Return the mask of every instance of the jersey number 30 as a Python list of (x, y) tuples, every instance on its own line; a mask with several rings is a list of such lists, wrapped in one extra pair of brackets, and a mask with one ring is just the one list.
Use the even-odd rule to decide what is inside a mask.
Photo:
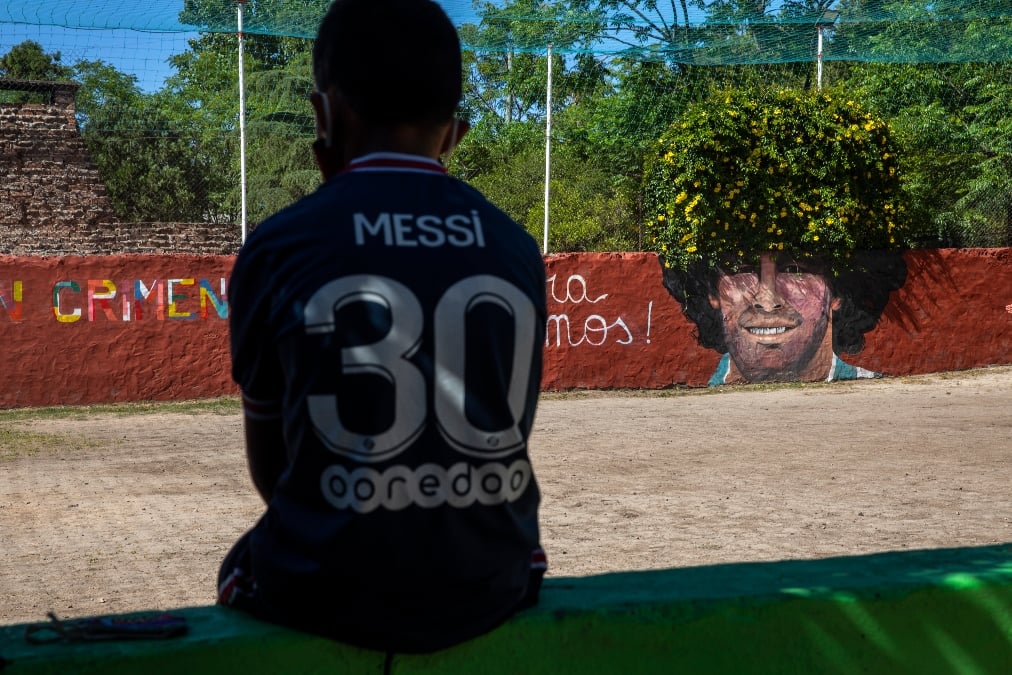
[[(437, 428), (449, 444), (465, 455), (488, 459), (507, 456), (523, 446), (524, 436), (519, 426), (527, 405), (534, 345), (536, 311), (533, 302), (514, 285), (497, 276), (474, 275), (457, 282), (444, 293), (433, 310), (434, 354), (434, 379), (432, 390)], [(379, 304), (390, 313), (390, 329), (376, 342), (342, 348), (341, 359), (343, 374), (373, 374), (384, 378), (394, 387), (394, 422), (384, 431), (370, 436), (346, 429), (339, 415), (337, 396), (330, 394), (309, 395), (307, 408), (317, 435), (333, 452), (367, 462), (387, 461), (405, 449), (425, 430), (428, 388), (424, 373), (410, 360), (420, 346), (426, 318), (417, 296), (406, 286), (388, 277), (373, 275), (353, 275), (329, 282), (315, 292), (303, 310), (306, 334), (335, 333), (335, 314), (349, 304), (363, 302)], [(497, 306), (512, 316), (514, 332), (513, 355), (489, 355), (489, 358), (512, 358), (507, 399), (513, 422), (504, 429), (479, 429), (470, 422), (465, 411), (465, 330), (467, 314), (486, 302)]]

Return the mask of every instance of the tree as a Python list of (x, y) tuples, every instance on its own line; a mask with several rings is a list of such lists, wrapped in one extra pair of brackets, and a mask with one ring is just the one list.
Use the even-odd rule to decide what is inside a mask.
[(0, 77), (11, 79), (50, 81), (66, 80), (71, 76), (72, 70), (61, 63), (61, 55), (59, 51), (47, 54), (39, 43), (31, 40), (26, 40), (11, 48), (9, 52), (0, 58)]
[[(284, 0), (251, 0), (244, 4), (245, 60), (248, 94), (247, 109), (249, 216), (254, 223), (308, 191), (317, 184), (309, 150), (313, 130), (308, 95), (313, 88), (310, 63), (311, 40), (330, 0), (306, 0), (296, 3)], [(240, 212), (238, 41), (236, 35), (236, 5), (234, 0), (186, 0), (179, 21), (207, 30), (191, 42), (189, 50), (171, 59), (176, 72), (166, 84), (166, 100), (171, 101), (171, 117), (192, 133), (192, 148), (207, 168), (207, 204), (205, 217), (218, 221), (238, 221)]]
[[(70, 79), (72, 72), (70, 68), (62, 64), (60, 52), (46, 53), (40, 43), (30, 40), (26, 40), (12, 47), (10, 51), (0, 58), (0, 78), (9, 79), (43, 81), (58, 81)], [(49, 102), (46, 96), (29, 92), (0, 92), (0, 101), (16, 103), (26, 103)]]
[[(553, 151), (548, 249), (552, 252), (569, 251), (609, 251), (634, 250), (637, 246), (636, 222), (628, 201), (613, 183), (606, 162), (597, 162), (579, 155), (569, 145), (559, 145)], [(544, 154), (541, 148), (529, 147), (519, 152), (489, 171), (473, 179), (472, 183), (491, 201), (504, 210), (540, 242), (543, 238), (544, 218)]]
[(782, 0), (778, 2), (763, 0), (681, 0), (662, 3), (657, 0), (569, 0), (568, 7), (595, 17), (597, 24), (596, 38), (626, 46), (628, 57), (662, 59), (672, 63), (709, 65), (743, 63), (769, 63), (809, 59), (814, 53), (815, 32), (811, 29), (815, 21), (835, 0)]
[(1009, 158), (1012, 131), (1006, 121), (1007, 111), (1012, 104), (1012, 91), (1007, 85), (1009, 70), (1004, 61), (1011, 45), (1006, 3), (990, 0), (978, 2), (901, 2), (894, 0), (849, 0), (843, 4), (851, 21), (842, 25), (835, 38), (848, 54), (890, 61), (924, 61), (920, 63), (883, 63), (841, 67), (839, 81), (853, 88), (881, 114), (890, 119), (902, 148), (904, 188), (910, 195), (912, 214), (926, 225), (935, 244), (1003, 246), (1012, 236), (1012, 215), (1007, 194), (1012, 175)]
[[(315, 122), (307, 96), (313, 88), (309, 52), (305, 51), (289, 61), (284, 68), (258, 71), (250, 74), (247, 100), (248, 216), (251, 222), (258, 222), (313, 190), (320, 184), (320, 176), (311, 151), (311, 144), (315, 137)], [(238, 207), (239, 195), (237, 186), (226, 196), (229, 208)]]
[(685, 270), (699, 261), (710, 267), (757, 263), (760, 254), (779, 251), (843, 262), (853, 251), (901, 248), (909, 235), (898, 166), (898, 150), (887, 123), (866, 111), (845, 91), (822, 94), (764, 88), (716, 92), (705, 100), (689, 107), (661, 138), (647, 168), (647, 193), (652, 247), (669, 267)]
[(201, 156), (191, 151), (190, 140), (165, 113), (166, 107), (160, 96), (141, 93), (136, 79), (101, 61), (80, 61), (73, 67), (81, 85), (77, 98), (78, 120), (84, 140), (98, 168), (117, 214), (122, 220), (150, 222), (196, 221), (203, 219), (206, 197), (206, 167), (201, 166)]
[[(461, 41), (465, 45), (464, 62), (465, 81), (464, 108), (471, 115), (499, 117), (505, 124), (540, 118), (545, 114), (547, 67), (546, 55), (548, 46), (552, 45), (556, 50), (572, 50), (586, 44), (593, 30), (558, 3), (544, 3), (537, 0), (510, 0), (502, 8), (487, 2), (477, 6), (482, 17), (478, 25), (467, 24), (460, 27)], [(594, 86), (594, 75), (601, 73), (593, 59), (577, 58), (568, 61), (557, 55), (553, 61), (553, 92), (560, 107), (568, 99)]]

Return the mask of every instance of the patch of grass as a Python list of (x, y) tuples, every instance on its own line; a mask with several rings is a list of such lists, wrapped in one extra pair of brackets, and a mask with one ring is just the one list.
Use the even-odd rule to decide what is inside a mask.
[(0, 422), (16, 422), (45, 419), (86, 419), (94, 415), (103, 414), (121, 415), (173, 413), (184, 414), (207, 414), (230, 415), (238, 414), (242, 408), (238, 397), (231, 396), (209, 399), (163, 402), (145, 402), (74, 406), (65, 406), (0, 410)]
[(78, 450), (98, 446), (98, 444), (89, 440), (82, 436), (76, 436), (59, 434), (41, 433), (13, 427), (8, 424), (0, 424), (0, 463), (17, 458), (36, 455), (43, 451), (64, 450)]

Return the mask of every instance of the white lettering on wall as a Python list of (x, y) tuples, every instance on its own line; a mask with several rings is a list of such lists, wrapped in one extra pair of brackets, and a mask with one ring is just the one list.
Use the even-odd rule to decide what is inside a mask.
[[(575, 347), (583, 345), (598, 347), (610, 344), (632, 345), (637, 339), (629, 324), (621, 314), (609, 315), (602, 311), (580, 318), (571, 318), (566, 306), (593, 305), (609, 298), (609, 293), (594, 294), (587, 278), (579, 274), (571, 274), (564, 281), (554, 274), (546, 279), (549, 304), (561, 305), (562, 311), (550, 313), (547, 319), (545, 339), (545, 347)], [(653, 301), (648, 301), (644, 323), (632, 322), (636, 326), (645, 325), (645, 333), (642, 338), (649, 345)]]

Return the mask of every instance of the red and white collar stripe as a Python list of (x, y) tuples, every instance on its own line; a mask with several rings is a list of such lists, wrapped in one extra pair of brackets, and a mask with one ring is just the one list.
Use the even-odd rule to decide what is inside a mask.
[(441, 174), (445, 175), (447, 172), (444, 166), (437, 161), (428, 157), (400, 153), (378, 152), (369, 154), (353, 159), (341, 173), (364, 172), (403, 172)]

